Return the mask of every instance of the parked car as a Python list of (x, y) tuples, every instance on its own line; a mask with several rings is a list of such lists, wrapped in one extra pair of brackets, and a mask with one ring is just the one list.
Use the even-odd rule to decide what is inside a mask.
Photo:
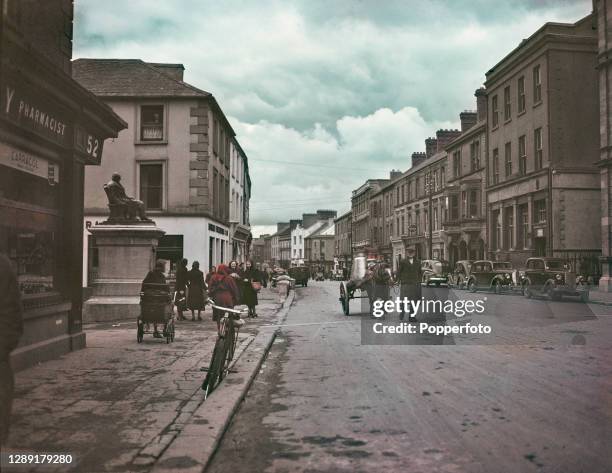
[(511, 264), (504, 262), (500, 263), (487, 260), (480, 260), (472, 263), (467, 282), (467, 287), (471, 292), (475, 292), (480, 289), (492, 290), (498, 294), (504, 291), (511, 291), (515, 286), (513, 278), (513, 270)]
[(465, 289), (467, 284), (468, 279), (472, 262), (471, 260), (461, 260), (456, 262), (452, 272), (449, 278), (449, 283), (454, 286), (460, 289)]
[(527, 258), (526, 267), (523, 278), (523, 294), (528, 298), (538, 295), (546, 296), (553, 300), (560, 300), (565, 296), (571, 296), (578, 297), (585, 302), (589, 300), (589, 287), (585, 280), (581, 277), (577, 277), (570, 264), (560, 258), (540, 257)]
[(448, 273), (444, 271), (445, 267), (444, 267), (443, 263), (437, 260), (423, 260), (421, 268), (422, 272), (422, 282), (428, 286), (432, 283), (439, 287), (441, 283), (448, 284)]
[(296, 267), (291, 267), (288, 271), (289, 276), (295, 280), (296, 285), (298, 284), (304, 287), (308, 285), (308, 281), (310, 276), (310, 270), (305, 266), (294, 266)]

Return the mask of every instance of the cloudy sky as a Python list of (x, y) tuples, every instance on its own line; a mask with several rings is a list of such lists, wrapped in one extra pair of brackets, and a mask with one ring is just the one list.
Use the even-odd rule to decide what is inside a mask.
[(337, 209), (340, 214), (350, 208), (350, 192), (368, 178), (388, 177), (389, 169), (408, 169), (412, 151), (424, 151), (424, 139), (440, 128), (458, 127), (458, 113), (475, 107), (474, 91), (483, 84), (486, 71), (546, 21), (574, 22), (591, 12), (591, 0), (298, 0), (292, 1), (256, 0), (76, 0), (75, 7), (74, 57), (137, 58), (153, 62), (183, 62), (186, 81), (215, 95), (231, 123), (249, 159), (252, 182), (251, 219), (255, 235), (271, 229), (270, 225), (321, 208)]

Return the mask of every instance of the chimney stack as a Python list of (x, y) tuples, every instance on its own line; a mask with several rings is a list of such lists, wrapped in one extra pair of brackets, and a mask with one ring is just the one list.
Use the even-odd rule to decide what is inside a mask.
[(477, 112), (471, 111), (465, 111), (460, 113), (461, 131), (462, 133), (466, 131), (476, 124), (478, 120)]
[(417, 166), (426, 160), (427, 156), (425, 152), (416, 152), (412, 153), (412, 166), (413, 168)]
[(475, 91), (476, 100), (477, 104), (477, 115), (478, 121), (486, 120), (487, 112), (487, 96), (485, 88), (481, 87)]
[(425, 146), (426, 150), (425, 153), (427, 159), (437, 152), (437, 142), (436, 138), (435, 138), (430, 137), (425, 140)]
[(456, 129), (452, 130), (441, 129), (436, 132), (437, 150), (435, 151), (442, 151), (449, 143), (460, 135), (461, 131)]
[(390, 172), (390, 177), (388, 177), (392, 180), (397, 178), (401, 176), (402, 174), (403, 173), (399, 170), (392, 169)]

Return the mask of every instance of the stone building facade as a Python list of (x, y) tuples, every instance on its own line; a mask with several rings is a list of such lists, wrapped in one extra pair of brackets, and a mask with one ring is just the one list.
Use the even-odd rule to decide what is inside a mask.
[[(119, 172), (127, 192), (145, 203), (147, 212), (166, 233), (160, 240), (157, 257), (170, 261), (173, 267), (178, 259), (185, 257), (190, 261), (198, 260), (203, 269), (231, 260), (233, 254), (230, 236), (230, 155), (235, 134), (215, 98), (209, 93), (193, 87), (182, 80), (184, 67), (180, 64), (147, 63), (139, 60), (103, 59), (79, 59), (73, 62), (73, 77), (80, 83), (103, 100), (128, 123), (128, 129), (107, 146), (108, 158), (102, 166), (86, 173), (85, 228), (107, 215), (107, 204), (102, 185), (108, 181), (113, 172)], [(90, 242), (85, 247), (84, 275), (96, 270), (96, 247), (92, 237), (85, 229), (85, 238)], [(243, 177), (243, 186), (249, 182)]]
[(600, 170), (601, 200), (601, 240), (602, 246), (601, 263), (602, 273), (599, 283), (600, 290), (612, 291), (612, 196), (611, 192), (612, 184), (612, 8), (606, 0), (594, 0), (593, 4), (598, 34), (598, 61), (597, 68), (599, 91), (600, 146), (598, 163)]
[(352, 266), (352, 218), (351, 211), (348, 211), (334, 220), (335, 225), (334, 240), (334, 256), (338, 262), (340, 269), (346, 268), (347, 270)]
[(520, 268), (527, 257), (537, 255), (557, 256), (570, 259), (578, 265), (588, 265), (596, 259), (601, 247), (600, 233), (583, 231), (599, 226), (600, 205), (599, 172), (594, 164), (598, 157), (598, 138), (597, 35), (590, 15), (574, 24), (547, 23), (510, 53), (486, 74), (488, 105), (487, 127), (488, 133), (487, 211), (489, 234), (489, 256), (494, 259), (511, 261)]
[(444, 185), (444, 194), (445, 220), (443, 224), (447, 250), (446, 257), (453, 266), (456, 261), (469, 259), (474, 260), (484, 258), (486, 245), (486, 196), (485, 189), (486, 139), (486, 98), (484, 89), (477, 89), (476, 94), (478, 108), (477, 112), (461, 112), (460, 117), (462, 133), (446, 147), (447, 156), (446, 177)]

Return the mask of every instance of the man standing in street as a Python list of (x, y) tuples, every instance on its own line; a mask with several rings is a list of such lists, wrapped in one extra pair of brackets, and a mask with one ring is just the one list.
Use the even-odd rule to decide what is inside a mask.
[(0, 446), (5, 443), (9, 432), (14, 385), (14, 377), (10, 362), (10, 354), (17, 345), (23, 332), (23, 324), (21, 298), (16, 278), (9, 259), (0, 253), (0, 324), (1, 328), (0, 335)]
[[(422, 276), (421, 271), (421, 261), (416, 258), (415, 249), (409, 246), (406, 250), (406, 258), (400, 261), (398, 271), (398, 277), (400, 284), (400, 297), (402, 301), (406, 298), (409, 300), (421, 300), (421, 280)], [(416, 314), (409, 313), (409, 321), (416, 322)], [(399, 315), (401, 320), (405, 319), (403, 310)]]

